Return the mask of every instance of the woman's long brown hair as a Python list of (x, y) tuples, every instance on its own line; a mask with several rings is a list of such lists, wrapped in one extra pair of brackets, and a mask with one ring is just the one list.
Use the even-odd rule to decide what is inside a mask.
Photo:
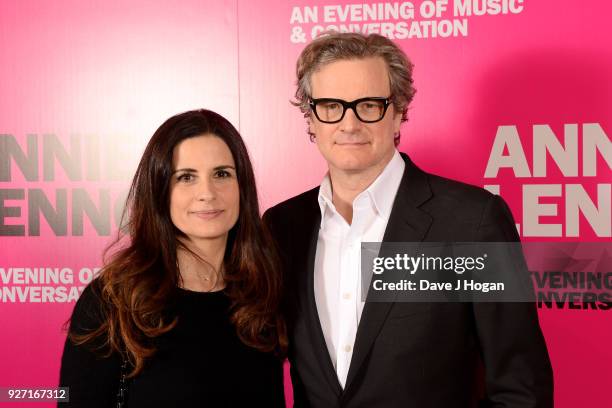
[(84, 333), (70, 329), (69, 338), (76, 344), (95, 344), (107, 355), (119, 353), (129, 360), (133, 368), (130, 377), (142, 372), (145, 361), (156, 353), (153, 339), (171, 330), (178, 319), (167, 312), (180, 280), (177, 258), (178, 237), (184, 236), (172, 223), (169, 211), (169, 193), (172, 170), (173, 149), (183, 140), (205, 134), (212, 134), (222, 139), (230, 149), (235, 162), (240, 195), (240, 209), (238, 221), (229, 233), (224, 261), (225, 290), (231, 301), (231, 320), (241, 341), (245, 344), (262, 351), (284, 355), (287, 346), (286, 329), (279, 312), (282, 288), (279, 261), (269, 234), (261, 221), (254, 175), (246, 147), (237, 130), (222, 116), (207, 110), (195, 110), (174, 116), (161, 125), (149, 142), (139, 164), (130, 188), (123, 217), (122, 227), (116, 240), (106, 251), (113, 254), (94, 283), (99, 297), (101, 325)]

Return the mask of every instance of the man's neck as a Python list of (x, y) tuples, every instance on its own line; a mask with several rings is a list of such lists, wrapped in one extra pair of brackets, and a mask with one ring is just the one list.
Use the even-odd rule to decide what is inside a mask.
[(352, 223), (353, 209), (353, 201), (359, 194), (367, 189), (380, 175), (393, 157), (392, 154), (388, 160), (384, 161), (378, 166), (374, 166), (365, 170), (355, 171), (346, 171), (331, 167), (329, 169), (329, 173), (332, 189), (332, 200), (335, 207), (339, 214), (346, 220), (349, 225)]

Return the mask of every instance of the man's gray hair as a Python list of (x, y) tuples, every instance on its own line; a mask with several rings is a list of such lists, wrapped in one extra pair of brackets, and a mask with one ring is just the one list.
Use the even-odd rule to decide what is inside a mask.
[(297, 84), (294, 105), (299, 107), (307, 118), (310, 113), (309, 101), (312, 96), (311, 78), (313, 73), (325, 65), (340, 60), (360, 59), (374, 57), (381, 57), (386, 63), (388, 70), (392, 102), (396, 112), (401, 112), (403, 121), (407, 121), (407, 109), (415, 94), (412, 75), (413, 65), (403, 51), (394, 43), (386, 37), (376, 34), (364, 35), (360, 33), (341, 33), (333, 31), (328, 31), (321, 34), (309, 44), (301, 53), (296, 64)]

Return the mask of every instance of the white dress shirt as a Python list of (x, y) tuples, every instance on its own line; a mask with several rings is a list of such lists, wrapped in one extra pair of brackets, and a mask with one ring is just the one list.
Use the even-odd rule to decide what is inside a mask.
[(344, 389), (352, 356), (356, 333), (364, 305), (361, 299), (361, 289), (360, 254), (361, 242), (381, 242), (384, 234), (405, 167), (404, 161), (396, 150), (394, 156), (374, 182), (354, 199), (352, 223), (349, 225), (337, 211), (332, 201), (332, 184), (327, 174), (320, 185), (318, 200), (321, 212), (321, 222), (318, 238), (314, 271), (314, 288), (317, 311), (328, 350), (340, 383)]

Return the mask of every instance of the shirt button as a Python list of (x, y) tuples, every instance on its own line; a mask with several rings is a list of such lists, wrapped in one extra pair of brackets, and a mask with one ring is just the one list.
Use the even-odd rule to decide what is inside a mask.
[(344, 351), (348, 353), (351, 352), (352, 348), (351, 345), (345, 345), (344, 347)]
[(343, 299), (348, 300), (352, 299), (351, 298), (351, 293), (347, 292), (346, 291), (343, 295)]

